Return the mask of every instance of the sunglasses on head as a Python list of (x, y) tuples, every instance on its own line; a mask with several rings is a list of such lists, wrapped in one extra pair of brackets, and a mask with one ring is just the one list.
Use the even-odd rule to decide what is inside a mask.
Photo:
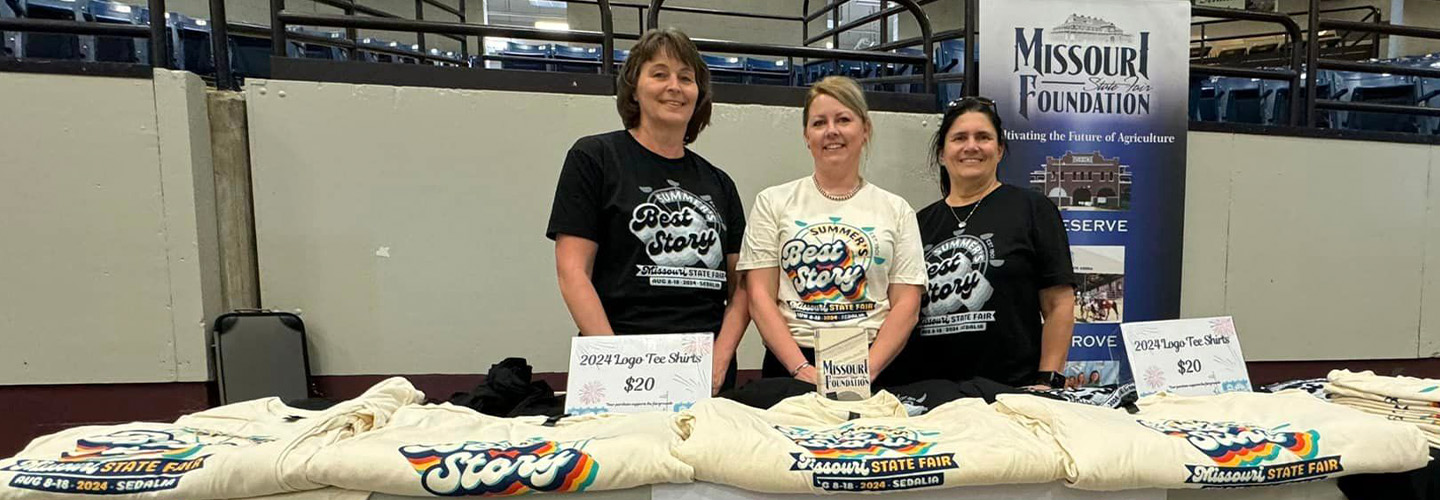
[(971, 103), (977, 103), (982, 106), (991, 109), (992, 111), (996, 110), (996, 102), (986, 97), (976, 96), (969, 96), (953, 100), (949, 102), (946, 108), (948, 110), (952, 110)]

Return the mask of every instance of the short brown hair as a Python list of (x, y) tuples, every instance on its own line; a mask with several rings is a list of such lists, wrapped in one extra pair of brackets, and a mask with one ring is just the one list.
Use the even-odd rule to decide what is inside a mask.
[(617, 108), (625, 128), (630, 129), (638, 127), (641, 121), (641, 109), (635, 98), (635, 91), (642, 65), (663, 53), (667, 54), (692, 68), (698, 89), (698, 94), (693, 114), (686, 127), (684, 143), (689, 144), (695, 140), (703, 129), (709, 125), (712, 111), (710, 72), (692, 41), (682, 32), (672, 27), (647, 31), (633, 47), (622, 69), (618, 85)]
[(802, 112), (802, 125), (808, 128), (809, 118), (809, 110), (814, 100), (821, 95), (826, 95), (835, 99), (858, 115), (866, 126), (867, 130), (873, 130), (864, 94), (858, 83), (852, 78), (837, 75), (826, 77), (812, 86), (809, 91)]

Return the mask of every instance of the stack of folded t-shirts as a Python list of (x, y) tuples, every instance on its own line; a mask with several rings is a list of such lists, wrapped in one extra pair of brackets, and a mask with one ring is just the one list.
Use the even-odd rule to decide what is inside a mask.
[(1276, 393), (1288, 390), (1299, 390), (1310, 394), (1318, 399), (1324, 400), (1328, 400), (1329, 398), (1325, 388), (1328, 383), (1328, 379), (1324, 378), (1312, 378), (1310, 379), (1301, 379), (1278, 382), (1262, 386), (1256, 389), (1256, 392), (1271, 393)]
[(1116, 408), (1135, 403), (1138, 397), (1134, 383), (1128, 383), (1123, 385), (1113, 386), (1099, 386), (1062, 389), (1032, 390), (1031, 393), (1044, 397), (1078, 403), (1109, 408)]
[(368, 491), (407, 496), (505, 496), (534, 493), (558, 493), (623, 489), (650, 484), (691, 482), (694, 469), (674, 457), (672, 450), (679, 442), (676, 413), (601, 414), (572, 417), (526, 417), (504, 418), (481, 414), (468, 408), (444, 404), (401, 408), (386, 428), (323, 449), (307, 466), (308, 480), (349, 490)]
[(360, 396), (320, 412), (288, 407), (275, 397), (231, 404), (179, 418), (175, 423), (134, 423), (111, 426), (82, 426), (35, 439), (14, 458), (0, 460), (0, 499), (73, 498), (86, 495), (104, 495), (111, 499), (192, 500), (243, 498), (319, 489), (325, 486), (306, 479), (306, 464), (322, 449), (385, 426), (400, 407), (421, 403), (425, 396), (401, 377), (380, 382)]
[(1167, 489), (1260, 486), (1322, 479), (1360, 473), (1402, 472), (1425, 466), (1429, 458), (1423, 435), (1411, 426), (1377, 419), (1364, 413), (1318, 400), (1299, 390), (1275, 394), (1239, 393), (1193, 397), (1162, 394), (1139, 399), (1136, 413), (1031, 396), (1003, 395), (995, 405), (998, 411), (1053, 437), (1066, 455), (1067, 480), (1074, 488), (1104, 491), (1143, 488)]
[(1440, 380), (1395, 376), (1377, 376), (1372, 371), (1352, 372), (1345, 370), (1332, 370), (1328, 376), (1329, 383), (1326, 388), (1331, 401), (1343, 405), (1392, 420), (1412, 424), (1423, 432), (1432, 447), (1440, 447)]
[(754, 491), (777, 493), (879, 492), (925, 488), (929, 489), (973, 485), (1037, 483), (1051, 482), (1063, 477), (1061, 453), (1053, 441), (1000, 414), (979, 398), (963, 398), (937, 407), (922, 416), (909, 417), (903, 404), (889, 393), (882, 390), (867, 400), (850, 402), (832, 401), (813, 393), (792, 397), (762, 411), (727, 399), (708, 399), (683, 412), (680, 426), (685, 438), (674, 454), (695, 468), (695, 480), (729, 485)]

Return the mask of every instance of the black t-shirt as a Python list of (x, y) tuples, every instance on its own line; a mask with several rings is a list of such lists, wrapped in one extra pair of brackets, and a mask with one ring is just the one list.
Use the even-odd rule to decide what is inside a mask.
[[(903, 380), (987, 378), (1017, 387), (1033, 383), (1038, 370), (1042, 332), (1040, 290), (1057, 285), (1075, 283), (1069, 246), (1058, 208), (1043, 195), (1003, 184), (978, 203), (952, 209), (941, 199), (916, 213), (924, 247), (929, 284), (922, 298), (920, 320), (903, 352), (885, 372)], [(965, 231), (957, 231), (958, 221), (970, 215)]]
[(625, 130), (581, 138), (569, 150), (558, 183), (546, 235), (553, 240), (560, 233), (589, 239), (599, 244), (591, 278), (615, 334), (719, 332), (728, 296), (726, 256), (738, 253), (745, 227), (743, 206), (733, 181), (722, 171), (688, 149), (681, 159), (668, 159), (645, 148)]

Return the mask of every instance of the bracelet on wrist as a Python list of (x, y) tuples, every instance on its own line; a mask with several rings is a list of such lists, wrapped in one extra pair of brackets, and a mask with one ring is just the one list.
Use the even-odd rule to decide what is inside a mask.
[(813, 366), (809, 361), (802, 363), (794, 368), (790, 373), (792, 377), (799, 374), (798, 373), (806, 367)]

